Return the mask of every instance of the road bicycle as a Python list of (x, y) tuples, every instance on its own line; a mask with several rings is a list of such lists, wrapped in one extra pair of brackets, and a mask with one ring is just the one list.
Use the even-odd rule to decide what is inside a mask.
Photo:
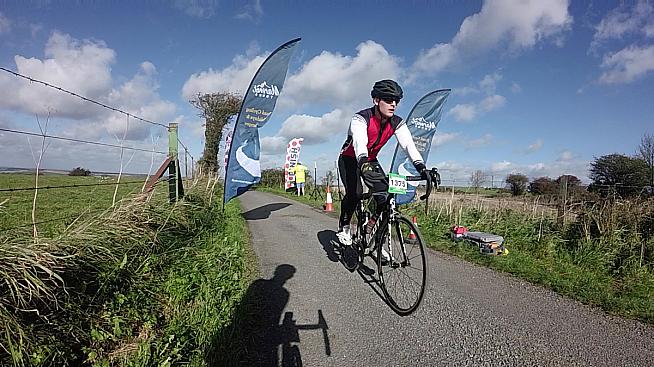
[[(389, 305), (393, 311), (402, 316), (410, 315), (418, 308), (424, 295), (427, 272), (425, 251), (422, 237), (416, 225), (408, 218), (400, 213), (396, 206), (396, 195), (407, 191), (407, 181), (416, 181), (427, 180), (426, 193), (419, 198), (423, 200), (428, 199), (433, 187), (437, 188), (440, 183), (440, 176), (436, 168), (432, 168), (428, 173), (427, 179), (417, 176), (401, 176), (389, 173), (389, 188), (388, 193), (365, 193), (357, 205), (355, 212), (356, 218), (356, 228), (352, 228), (352, 247), (356, 252), (357, 256), (354, 262), (349, 264), (344, 261), (345, 266), (351, 271), (357, 270), (363, 263), (366, 256), (373, 257), (377, 265), (380, 286)], [(366, 225), (369, 219), (375, 211), (375, 195), (381, 195), (388, 197), (371, 233), (366, 233)]]

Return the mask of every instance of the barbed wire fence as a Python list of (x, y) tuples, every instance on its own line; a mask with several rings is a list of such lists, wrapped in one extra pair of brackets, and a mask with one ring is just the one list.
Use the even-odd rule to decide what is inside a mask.
[[(119, 199), (118, 195), (119, 187), (125, 187), (128, 191), (123, 195), (131, 195), (139, 192), (149, 197), (156, 184), (168, 183), (169, 200), (173, 202), (183, 196), (183, 178), (189, 179), (193, 177), (195, 166), (195, 158), (184, 143), (178, 137), (178, 123), (165, 124), (150, 120), (44, 81), (1, 67), (1, 71), (29, 84), (30, 88), (44, 88), (54, 90), (61, 94), (99, 107), (124, 118), (124, 128), (121, 136), (113, 135), (117, 142), (113, 144), (105, 141), (97, 141), (51, 133), (49, 129), (53, 120), (53, 112), (50, 108), (44, 113), (45, 117), (35, 114), (38, 131), (30, 131), (26, 129), (0, 125), (0, 137), (6, 133), (19, 136), (25, 136), (34, 162), (34, 168), (22, 170), (22, 173), (35, 174), (32, 186), (24, 179), (13, 182), (6, 175), (4, 181), (0, 175), (0, 233), (4, 234), (19, 228), (32, 227), (32, 235), (36, 243), (39, 235), (38, 228), (40, 224), (63, 221), (89, 214), (98, 213), (114, 207)], [(76, 167), (84, 171), (82, 175), (93, 174), (92, 183), (42, 184), (39, 180), (47, 172), (57, 171), (42, 165), (53, 142), (59, 142), (58, 150), (67, 150), (62, 144), (76, 144), (75, 149), (81, 145), (119, 151), (114, 155), (117, 162), (117, 172), (90, 171)], [(54, 192), (50, 197), (69, 198), (89, 189), (98, 196), (93, 200), (88, 201), (86, 206), (78, 213), (39, 220), (37, 213), (37, 205), (40, 201), (39, 191)], [(168, 152), (158, 149), (159, 138), (150, 133), (152, 145), (150, 149), (127, 143), (131, 125), (135, 122), (165, 130), (168, 135)], [(150, 159), (148, 172), (126, 173), (137, 153), (148, 153)], [(114, 186), (110, 206), (102, 208), (98, 206), (104, 199), (97, 190), (106, 186)], [(31, 211), (29, 220), (19, 214), (12, 213), (10, 209), (26, 208), (31, 201)], [(34, 137), (39, 139), (39, 145), (35, 147), (31, 144)], [(153, 169), (156, 162), (161, 162), (159, 169), (153, 174)], [(124, 175), (141, 179), (123, 181)], [(178, 146), (182, 147), (184, 155), (182, 161), (178, 151)], [(21, 170), (13, 169), (9, 172), (21, 172)], [(70, 154), (76, 153), (69, 148)], [(59, 169), (58, 173), (67, 173)], [(168, 170), (168, 177), (163, 176)], [(184, 165), (182, 170), (180, 159)], [(75, 157), (78, 162), (80, 157)]]

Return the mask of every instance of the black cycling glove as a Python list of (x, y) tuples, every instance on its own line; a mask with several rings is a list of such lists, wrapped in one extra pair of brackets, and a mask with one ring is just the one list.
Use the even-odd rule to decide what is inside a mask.
[(372, 164), (373, 162), (368, 161), (368, 157), (364, 155), (363, 155), (358, 158), (357, 163), (358, 166), (362, 175), (364, 175), (373, 171), (375, 171), (375, 166)]
[(420, 175), (423, 179), (427, 179), (427, 171), (424, 162), (420, 161), (416, 161), (412, 163), (414, 164), (414, 166)]

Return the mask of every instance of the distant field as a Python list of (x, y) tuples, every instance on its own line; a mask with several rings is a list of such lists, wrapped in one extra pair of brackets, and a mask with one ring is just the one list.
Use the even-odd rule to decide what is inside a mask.
[[(39, 187), (54, 186), (85, 185), (102, 184), (98, 186), (90, 186), (44, 189), (39, 189), (36, 204), (36, 221), (42, 223), (38, 225), (39, 234), (43, 236), (53, 236), (61, 232), (80, 216), (96, 215), (111, 206), (116, 185), (110, 185), (116, 182), (116, 178), (70, 176), (59, 174), (46, 174), (39, 177)], [(32, 202), (34, 195), (34, 190), (22, 190), (20, 191), (0, 191), (0, 234), (18, 234), (22, 232), (31, 233)], [(34, 187), (36, 177), (32, 174), (16, 173), (0, 174), (0, 190), (26, 188)], [(121, 182), (115, 200), (140, 192), (145, 178), (130, 176), (121, 177)]]

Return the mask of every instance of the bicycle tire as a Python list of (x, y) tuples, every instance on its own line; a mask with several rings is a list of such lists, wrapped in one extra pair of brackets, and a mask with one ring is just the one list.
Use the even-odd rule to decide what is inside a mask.
[[(397, 215), (391, 224), (391, 233), (386, 233), (377, 249), (377, 262), (379, 278), (381, 287), (391, 309), (399, 315), (404, 316), (410, 315), (419, 307), (424, 295), (426, 285), (427, 271), (426, 256), (422, 237), (417, 227), (406, 217)], [(389, 253), (393, 254), (389, 264), (383, 264), (383, 256), (381, 252), (385, 249)], [(412, 280), (408, 284), (412, 290), (407, 293), (407, 285), (399, 282), (408, 279)], [(410, 274), (416, 275), (418, 279), (410, 279)], [(407, 250), (402, 252), (401, 246)], [(415, 235), (415, 239), (409, 238)]]

